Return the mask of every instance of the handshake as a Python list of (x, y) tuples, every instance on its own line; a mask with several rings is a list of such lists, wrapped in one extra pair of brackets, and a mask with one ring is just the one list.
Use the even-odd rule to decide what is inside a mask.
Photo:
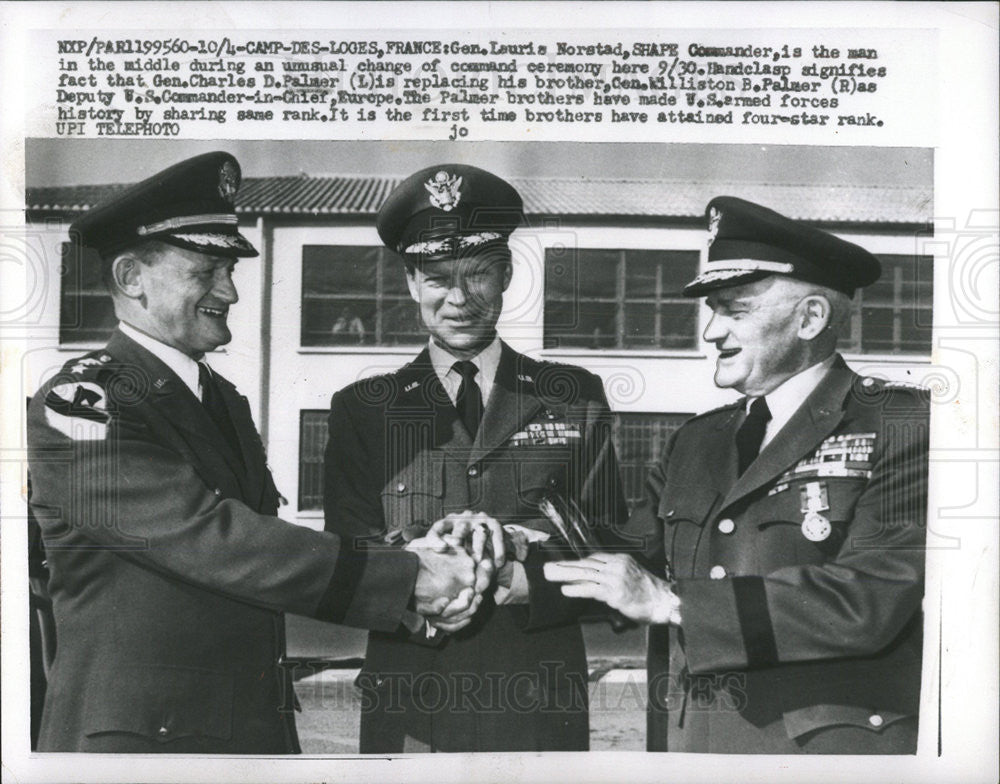
[(508, 561), (508, 547), (512, 558), (522, 561), (527, 552), (527, 543), (511, 537), (496, 520), (482, 512), (465, 511), (460, 514), (451, 514), (433, 524), (424, 536), (409, 542), (405, 549), (416, 554), (420, 562), (414, 593), (415, 609), (432, 627), (449, 633), (458, 631), (470, 623), (481, 603), (484, 595), (495, 583), (495, 579)]

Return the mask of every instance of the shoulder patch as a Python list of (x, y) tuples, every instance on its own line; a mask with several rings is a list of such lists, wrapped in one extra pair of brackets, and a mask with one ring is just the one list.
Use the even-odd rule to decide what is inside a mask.
[(84, 380), (76, 380), (56, 384), (49, 389), (44, 399), (46, 422), (72, 441), (84, 441), (105, 440), (111, 416), (107, 409), (107, 393), (99, 384)]

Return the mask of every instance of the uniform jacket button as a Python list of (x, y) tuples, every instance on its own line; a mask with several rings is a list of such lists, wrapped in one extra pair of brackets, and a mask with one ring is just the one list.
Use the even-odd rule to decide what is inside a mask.
[(217, 488), (215, 488), (214, 491), (213, 491), (216, 496), (220, 496), (223, 494), (222, 493), (221, 489)]
[(162, 738), (166, 737), (169, 733), (169, 729), (165, 726), (161, 726), (158, 731), (158, 736)]
[(406, 487), (405, 483), (401, 482), (399, 482), (396, 487), (397, 493), (401, 493), (405, 492), (406, 488)]
[(870, 725), (874, 727), (881, 727), (884, 723), (884, 719), (881, 715), (876, 713), (870, 716), (868, 720)]
[(726, 571), (724, 567), (720, 565), (716, 565), (711, 568), (709, 573), (709, 577), (714, 580), (723, 579), (726, 575)]
[(675, 510), (673, 509), (668, 510), (665, 515), (666, 518), (670, 518), (674, 516), (675, 512)]
[(479, 470), (478, 466), (474, 465), (469, 467), (467, 471), (467, 475), (472, 478), (476, 478), (479, 474)]
[(732, 534), (735, 529), (735, 524), (733, 520), (729, 518), (725, 518), (718, 523), (718, 529), (721, 533), (726, 534)]

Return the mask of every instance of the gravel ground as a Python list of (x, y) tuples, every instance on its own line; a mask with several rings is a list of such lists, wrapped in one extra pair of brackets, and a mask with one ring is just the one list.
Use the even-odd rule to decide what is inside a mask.
[[(359, 693), (352, 684), (356, 671), (327, 671), (316, 676), (303, 679), (295, 685), (303, 711), (296, 716), (301, 745), (304, 754), (352, 754), (357, 752), (360, 702)], [(604, 675), (590, 683), (591, 729), (591, 750), (645, 750), (645, 672), (641, 669), (608, 669), (606, 664), (596, 671)]]

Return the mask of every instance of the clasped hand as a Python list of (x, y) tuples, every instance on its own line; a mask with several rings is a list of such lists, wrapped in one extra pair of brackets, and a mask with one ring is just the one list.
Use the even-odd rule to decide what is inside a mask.
[(411, 541), (405, 548), (419, 556), (420, 564), (415, 590), (416, 610), (436, 628), (446, 632), (458, 631), (470, 623), (495, 575), (505, 564), (504, 531), (496, 520), (482, 512), (474, 513), (467, 510), (459, 514), (451, 514), (433, 524), (424, 537)]

